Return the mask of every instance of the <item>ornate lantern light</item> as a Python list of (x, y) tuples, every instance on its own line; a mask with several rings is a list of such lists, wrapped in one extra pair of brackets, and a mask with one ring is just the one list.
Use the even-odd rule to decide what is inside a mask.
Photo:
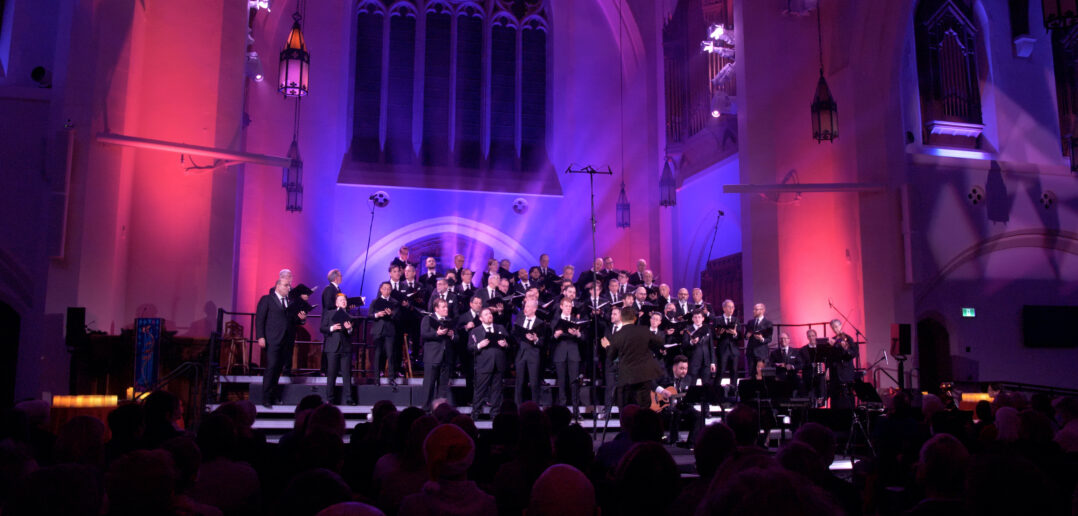
[(299, 12), (299, 6), (297, 2), (297, 10), (293, 15), (294, 23), (289, 34), (285, 47), (280, 54), (278, 91), (287, 97), (301, 97), (308, 94), (308, 84), (310, 60), (310, 55), (306, 48), (304, 39), (300, 24), (302, 17)]

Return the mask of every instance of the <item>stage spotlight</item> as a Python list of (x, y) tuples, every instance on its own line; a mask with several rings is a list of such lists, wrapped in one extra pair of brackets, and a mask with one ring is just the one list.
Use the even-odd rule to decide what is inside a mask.
[(388, 193), (384, 191), (378, 191), (370, 195), (369, 200), (373, 201), (375, 206), (381, 208), (386, 207), (390, 201), (390, 197)]
[(31, 79), (41, 88), (51, 88), (51, 73), (45, 68), (41, 66), (36, 66), (31, 72)]
[(515, 213), (521, 215), (527, 212), (529, 208), (529, 204), (527, 200), (523, 198), (516, 198), (513, 202), (512, 208)]
[(259, 55), (257, 51), (251, 51), (247, 53), (246, 74), (257, 82), (261, 82), (264, 78), (262, 64)]

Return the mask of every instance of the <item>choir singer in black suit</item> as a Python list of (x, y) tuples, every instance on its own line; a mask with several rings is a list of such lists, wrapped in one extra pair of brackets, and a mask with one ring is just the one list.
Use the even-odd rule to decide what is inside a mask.
[(424, 376), (423, 381), (423, 390), (425, 395), (424, 410), (430, 410), (432, 401), (435, 397), (448, 399), (449, 391), (450, 364), (445, 361), (447, 350), (451, 348), (454, 333), (452, 329), (453, 323), (449, 318), (447, 301), (440, 298), (433, 298), (433, 313), (424, 317), (421, 322), (420, 335), (423, 341)]
[(618, 386), (622, 393), (622, 407), (632, 403), (642, 406), (650, 406), (650, 394), (654, 388), (656, 380), (662, 377), (664, 373), (662, 366), (655, 359), (651, 350), (663, 344), (662, 338), (649, 332), (647, 327), (635, 324), (638, 315), (634, 308), (628, 307), (622, 310), (621, 316), (623, 327), (609, 338), (603, 337), (602, 346), (608, 350), (612, 359), (618, 359)]
[(548, 333), (548, 325), (537, 316), (538, 300), (530, 299), (525, 302), (519, 322), (513, 329), (513, 339), (516, 343), (517, 349), (515, 360), (516, 375), (515, 382), (515, 401), (518, 406), (523, 403), (525, 385), (530, 386), (530, 400), (541, 403), (541, 385), (542, 381), (540, 373), (541, 356)]
[(682, 343), (682, 349), (689, 353), (689, 370), (687, 378), (690, 385), (695, 385), (697, 379), (701, 380), (703, 385), (709, 385), (711, 381), (710, 375), (716, 373), (716, 366), (710, 328), (704, 324), (705, 315), (700, 310), (692, 313), (692, 325), (686, 328)]
[(747, 375), (751, 375), (758, 360), (762, 360), (766, 363), (769, 357), (769, 348), (773, 335), (773, 323), (765, 317), (766, 307), (763, 303), (756, 303), (753, 308), (753, 318), (745, 323), (744, 327), (746, 342), (745, 355), (746, 365), (745, 370)]
[(468, 346), (475, 356), (474, 363), (476, 379), (474, 383), (474, 393), (472, 407), (472, 418), (477, 420), (482, 413), (483, 405), (490, 405), (492, 419), (500, 412), (502, 401), (503, 377), (507, 369), (507, 360), (506, 349), (508, 345), (508, 337), (504, 328), (493, 323), (493, 314), (489, 308), (483, 308), (479, 315), (481, 324), (470, 331), (468, 339)]
[(388, 365), (386, 371), (386, 376), (390, 385), (396, 385), (397, 364), (399, 363), (399, 347), (395, 344), (398, 331), (398, 323), (400, 312), (400, 302), (392, 297), (393, 290), (390, 282), (382, 282), (379, 286), (379, 297), (370, 304), (369, 316), (375, 320), (372, 326), (371, 335), (374, 345), (374, 356), (375, 382), (377, 383), (381, 373), (383, 362), (388, 358)]
[(338, 293), (335, 302), (335, 309), (323, 313), (320, 329), (324, 336), (323, 352), (326, 359), (327, 380), (324, 398), (327, 402), (337, 404), (340, 399), (334, 396), (336, 379), (339, 373), (343, 380), (343, 392), (347, 394), (348, 405), (357, 405), (357, 401), (352, 390), (352, 367), (351, 369), (353, 323), (347, 311), (347, 297), (342, 293)]
[(560, 301), (560, 307), (555, 313), (551, 323), (553, 331), (552, 336), (554, 342), (552, 356), (557, 375), (558, 403), (572, 408), (574, 415), (579, 410), (580, 366), (580, 347), (583, 342), (583, 334), (580, 328), (573, 323), (573, 311), (574, 301), (569, 297), (563, 297)]
[(288, 309), (290, 302), (289, 295), (291, 288), (290, 280), (279, 278), (272, 293), (262, 296), (257, 305), (255, 323), (256, 336), (259, 346), (266, 349), (266, 364), (263, 380), (263, 406), (270, 409), (279, 396), (279, 378), (286, 361), (292, 358), (285, 353), (293, 346), (295, 339), (295, 329), (306, 317), (306, 313), (301, 311), (292, 316)]
[(340, 269), (333, 269), (327, 273), (328, 284), (322, 292), (321, 299), (323, 314), (328, 313), (333, 311), (336, 303), (337, 294), (341, 293), (340, 286), (342, 278)]
[(715, 385), (719, 386), (723, 376), (729, 373), (730, 385), (735, 385), (738, 377), (738, 355), (744, 330), (741, 323), (734, 317), (735, 305), (732, 300), (727, 299), (722, 302), (722, 314), (715, 317), (716, 345), (718, 359)]

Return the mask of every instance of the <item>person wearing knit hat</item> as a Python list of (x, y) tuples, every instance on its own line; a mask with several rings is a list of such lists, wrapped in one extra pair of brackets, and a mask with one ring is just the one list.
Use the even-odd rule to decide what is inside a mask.
[(402, 503), (398, 514), (402, 516), (423, 515), (474, 515), (497, 514), (497, 509), (494, 498), (480, 490), (475, 482), (467, 480), (467, 473), (474, 459), (475, 445), (471, 437), (455, 424), (441, 424), (429, 433), (424, 442), (423, 448), (430, 480), (426, 482), (420, 492), (406, 497)]
[(526, 511), (527, 516), (595, 516), (598, 512), (594, 489), (589, 479), (581, 471), (567, 464), (556, 464), (551, 466), (539, 476), (531, 490), (530, 503)]

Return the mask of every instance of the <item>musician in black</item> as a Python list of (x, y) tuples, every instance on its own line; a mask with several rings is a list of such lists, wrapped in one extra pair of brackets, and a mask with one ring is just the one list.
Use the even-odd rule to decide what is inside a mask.
[(436, 282), (439, 276), (437, 270), (437, 263), (434, 257), (427, 257), (425, 260), (425, 272), (420, 278), (420, 282), (429, 290), (434, 290)]
[(680, 288), (677, 292), (677, 298), (674, 302), (678, 316), (687, 316), (692, 312), (693, 308), (690, 298), (689, 290), (686, 288)]
[(591, 290), (590, 285), (601, 282), (603, 266), (603, 258), (596, 258), (592, 268), (582, 273), (576, 283), (577, 289), (582, 292), (590, 292)]
[(855, 378), (854, 359), (857, 353), (857, 348), (850, 336), (842, 332), (842, 322), (835, 318), (830, 324), (835, 335), (829, 338), (831, 349), (828, 365), (829, 373), (829, 388), (831, 399), (831, 408), (853, 408), (852, 386)]
[(451, 374), (455, 369), (457, 364), (459, 364), (462, 377), (465, 379), (468, 388), (472, 388), (475, 377), (474, 364), (474, 354), (469, 351), (468, 337), (472, 329), (481, 325), (480, 317), (482, 308), (482, 301), (477, 297), (472, 297), (467, 306), (455, 319), (455, 338), (453, 355), (457, 363), (451, 364)]
[(550, 260), (549, 255), (544, 253), (540, 255), (539, 262), (540, 260), (539, 269), (540, 267), (541, 276), (547, 284), (547, 289), (551, 292), (557, 291), (558, 289), (553, 288), (554, 283), (559, 279), (558, 275), (550, 265)]
[(341, 292), (340, 287), (342, 279), (341, 271), (338, 269), (333, 269), (327, 273), (327, 278), (328, 284), (323, 291), (321, 298), (323, 314), (328, 313), (333, 311), (336, 304), (337, 294)]
[(690, 384), (694, 385), (697, 379), (701, 380), (703, 385), (711, 384), (711, 374), (716, 373), (716, 368), (710, 328), (704, 324), (704, 313), (697, 311), (692, 314), (692, 324), (683, 331), (682, 348), (689, 352), (689, 368), (688, 377)]
[(743, 339), (744, 328), (741, 323), (735, 316), (735, 304), (732, 300), (728, 299), (722, 302), (722, 314), (716, 316), (714, 320), (716, 336), (716, 348), (718, 359), (715, 386), (721, 386), (721, 379), (728, 374), (731, 386), (735, 385), (738, 377), (738, 357)]
[(606, 281), (607, 290), (604, 294), (604, 299), (610, 302), (612, 306), (620, 303), (624, 297), (620, 291), (621, 284), (616, 277)]
[(459, 279), (455, 289), (459, 301), (462, 305), (466, 305), (470, 304), (470, 300), (476, 291), (473, 281), (473, 271), (467, 268), (464, 268), (459, 276)]
[(289, 293), (291, 289), (290, 279), (279, 277), (272, 293), (262, 296), (257, 305), (255, 321), (255, 332), (258, 344), (266, 350), (266, 362), (263, 380), (263, 406), (270, 408), (275, 400), (279, 397), (278, 386), (279, 378), (286, 362), (291, 359), (290, 349), (295, 340), (295, 327), (307, 318), (305, 312), (294, 313), (289, 311)]
[(579, 409), (580, 401), (579, 397), (580, 383), (580, 348), (583, 343), (583, 334), (580, 327), (574, 321), (573, 299), (567, 297), (563, 297), (551, 323), (553, 342), (552, 361), (554, 362), (557, 378), (558, 395), (557, 402), (562, 405), (570, 407), (575, 415)]
[(456, 254), (453, 258), (454, 266), (451, 270), (454, 274), (458, 281), (462, 277), (462, 273), (464, 269), (464, 264), (465, 260), (464, 256), (460, 254)]
[(655, 299), (651, 301), (656, 304), (657, 307), (663, 307), (672, 300), (671, 289), (669, 285), (663, 283), (658, 286), (658, 293)]
[(452, 319), (459, 313), (458, 308), (458, 301), (456, 296), (449, 292), (448, 281), (444, 278), (438, 278), (435, 283), (433, 292), (430, 295), (427, 311), (434, 312), (434, 304), (436, 300), (441, 299), (447, 301), (448, 311), (448, 317)]
[(321, 320), (320, 329), (324, 336), (323, 351), (327, 361), (326, 365), (327, 377), (324, 399), (328, 402), (336, 404), (340, 399), (334, 396), (336, 379), (339, 372), (343, 381), (343, 391), (347, 396), (348, 405), (357, 405), (357, 401), (352, 389), (352, 341), (353, 325), (352, 320), (347, 311), (347, 297), (342, 293), (338, 293), (335, 302), (335, 308), (329, 311), (324, 311)]
[(537, 316), (538, 299), (529, 299), (524, 302), (523, 311), (518, 322), (513, 328), (512, 336), (517, 349), (515, 360), (516, 375), (515, 382), (515, 401), (518, 406), (525, 400), (524, 395), (525, 384), (530, 387), (529, 399), (541, 404), (541, 358), (549, 332), (549, 326)]
[(790, 347), (790, 338), (789, 334), (785, 332), (781, 332), (779, 338), (779, 347), (770, 353), (769, 364), (776, 369), (776, 381), (786, 383), (795, 386), (797, 379), (797, 372), (801, 367), (800, 358), (797, 352)]
[(828, 357), (829, 346), (819, 345), (816, 331), (810, 328), (806, 333), (807, 343), (798, 350), (799, 359), (801, 364), (801, 385), (800, 392), (802, 396), (809, 397), (814, 403), (814, 408), (826, 403), (827, 395), (825, 374)]
[(494, 302), (495, 319), (495, 323), (508, 328), (512, 325), (512, 319), (515, 313), (516, 307), (514, 300), (520, 298), (514, 298), (509, 277), (500, 277), (499, 284), (497, 290), (497, 298)]
[(651, 393), (655, 386), (655, 381), (663, 376), (664, 370), (655, 359), (651, 351), (656, 346), (661, 345), (662, 341), (659, 337), (648, 332), (646, 327), (635, 324), (637, 317), (636, 310), (630, 307), (622, 310), (621, 316), (622, 328), (610, 337), (602, 339), (601, 344), (608, 352), (612, 360), (620, 359), (618, 366), (618, 386), (622, 409), (631, 402), (641, 406), (650, 405)]
[(392, 260), (390, 265), (393, 266), (393, 265), (398, 266), (402, 270), (408, 265), (413, 263), (409, 261), (410, 249), (406, 246), (401, 246), (399, 249), (398, 256)]
[(577, 309), (583, 317), (589, 319), (592, 323), (585, 326), (584, 339), (586, 344), (582, 349), (582, 371), (586, 373), (593, 371), (594, 362), (598, 351), (595, 345), (604, 334), (609, 323), (609, 311), (611, 304), (603, 295), (602, 282), (595, 281), (588, 284), (586, 291), (589, 295), (584, 298)]
[(487, 405), (491, 406), (491, 418), (495, 417), (500, 411), (502, 402), (503, 378), (508, 366), (506, 351), (508, 344), (508, 336), (504, 328), (493, 323), (493, 315), (489, 308), (483, 308), (480, 314), (480, 325), (470, 331), (468, 337), (468, 345), (475, 358), (475, 372), (474, 393), (472, 405), (472, 418), (478, 419)]
[(746, 342), (745, 350), (746, 370), (747, 374), (751, 374), (758, 360), (767, 361), (769, 354), (769, 348), (773, 335), (773, 323), (765, 317), (766, 307), (763, 303), (756, 303), (753, 308), (753, 318), (745, 323), (744, 327)]
[(672, 361), (675, 355), (680, 354), (675, 351), (672, 355), (669, 351), (673, 350), (677, 350), (678, 346), (666, 347), (677, 336), (673, 335), (675, 328), (664, 324), (664, 314), (658, 311), (654, 311), (649, 316), (649, 324), (648, 331), (654, 335), (661, 337), (664, 343), (663, 345), (653, 350), (657, 360), (666, 367), (668, 363), (672, 365)]
[(424, 409), (430, 410), (432, 400), (436, 397), (449, 399), (449, 382), (451, 362), (446, 361), (447, 350), (451, 348), (454, 334), (452, 321), (449, 316), (448, 302), (441, 298), (433, 298), (433, 313), (422, 318), (420, 333), (423, 343), (424, 370), (423, 389), (425, 396)]
[(627, 281), (629, 285), (638, 286), (644, 284), (645, 280), (645, 272), (647, 269), (647, 262), (643, 259), (638, 259), (636, 266), (636, 271), (630, 275), (627, 276)]
[[(486, 283), (483, 289), (477, 290), (475, 296), (480, 298), (483, 302), (483, 307), (493, 307), (497, 301), (503, 294), (499, 292), (499, 288), (501, 277), (496, 273), (486, 275)], [(497, 315), (497, 312), (492, 310), (492, 314)]]
[(632, 306), (636, 311), (639, 316), (636, 324), (647, 327), (648, 323), (649, 314), (655, 307), (653, 303), (647, 300), (647, 289), (641, 286), (637, 286), (633, 292), (634, 298)]
[(379, 286), (379, 296), (370, 304), (369, 316), (375, 320), (370, 331), (374, 346), (374, 356), (375, 382), (377, 383), (382, 371), (383, 362), (388, 361), (386, 369), (386, 377), (390, 385), (396, 385), (397, 366), (399, 362), (399, 348), (396, 344), (400, 314), (400, 308), (401, 302), (393, 297), (392, 286), (390, 282), (382, 282)]
[[(663, 405), (661, 414), (666, 418), (667, 426), (670, 430), (669, 439), (670, 444), (688, 444), (695, 443), (695, 437), (703, 427), (705, 419), (697, 409), (688, 403), (680, 403), (681, 399), (685, 396), (692, 385), (688, 376), (689, 368), (689, 359), (683, 355), (677, 355), (672, 360), (672, 364), (669, 375), (660, 380), (656, 389), (657, 400)], [(679, 443), (679, 431), (687, 428), (689, 433), (686, 443)]]
[(627, 272), (623, 271), (619, 271), (618, 275), (619, 287), (619, 295), (623, 298), (627, 295), (631, 295), (634, 289), (634, 287), (630, 285), (629, 280), (629, 276)]
[(702, 311), (705, 317), (704, 322), (709, 325), (715, 313), (710, 303), (706, 302), (703, 297), (703, 291), (699, 288), (693, 288), (692, 293), (693, 310)]
[[(617, 390), (618, 381), (617, 376), (617, 363), (608, 348), (603, 347), (601, 351), (603, 370), (604, 401), (605, 405), (604, 417), (609, 417), (610, 413), (610, 409), (619, 400), (615, 397)], [(622, 329), (623, 325), (621, 314), (623, 309), (619, 306), (612, 306), (610, 310), (610, 323), (603, 335), (603, 340), (608, 340), (615, 334)]]

